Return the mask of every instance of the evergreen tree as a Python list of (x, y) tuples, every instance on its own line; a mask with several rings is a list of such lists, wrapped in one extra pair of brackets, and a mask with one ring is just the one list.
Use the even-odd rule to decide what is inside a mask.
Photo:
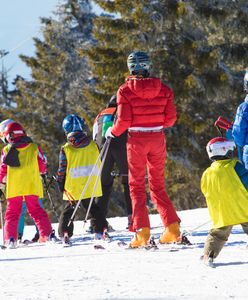
[(0, 50), (0, 60), (1, 64), (0, 77), (0, 103), (2, 107), (10, 107), (11, 103), (11, 96), (8, 87), (8, 72), (5, 67), (4, 64), (4, 55), (5, 57), (8, 53), (8, 52), (4, 50)]
[(89, 69), (86, 60), (79, 55), (78, 49), (84, 47), (91, 42), (91, 35), (92, 21), (94, 15), (91, 11), (90, 1), (84, 0), (69, 0), (59, 6), (55, 18), (41, 18), (42, 25), (43, 39), (34, 38), (36, 51), (35, 56), (29, 57), (22, 55), (20, 57), (31, 70), (32, 80), (26, 80), (20, 77), (16, 81), (16, 85), (18, 89), (18, 95), (15, 97), (17, 105), (17, 112), (14, 118), (22, 123), (34, 140), (40, 143), (43, 150), (46, 154), (48, 158), (49, 173), (54, 173), (58, 165), (58, 156), (60, 147), (65, 141), (64, 135), (61, 125), (65, 116), (72, 113), (77, 113), (88, 121), (90, 120), (91, 116), (83, 91), (86, 84), (89, 80)]
[(82, 1), (70, 0), (65, 4), (60, 6), (57, 14), (57, 18), (53, 19), (42, 19), (44, 41), (34, 37), (36, 52), (36, 57), (29, 57), (22, 55), (21, 58), (31, 69), (32, 80), (25, 80), (19, 77), (16, 83), (19, 94), (16, 98), (17, 103), (18, 117), (29, 130), (36, 139), (42, 143), (44, 148), (52, 162), (53, 170), (56, 164), (59, 146), (64, 140), (61, 124), (63, 119), (67, 114), (73, 113), (77, 113), (89, 120), (87, 104), (85, 104), (83, 90), (89, 76), (88, 67), (85, 59), (78, 55), (78, 47), (90, 41), (91, 20), (94, 15), (89, 13), (90, 9), (89, 1)]

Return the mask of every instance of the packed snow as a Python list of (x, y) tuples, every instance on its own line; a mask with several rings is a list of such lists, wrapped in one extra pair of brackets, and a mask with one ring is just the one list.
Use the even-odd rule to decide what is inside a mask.
[[(178, 213), (182, 221), (181, 228), (186, 231), (193, 246), (185, 247), (170, 252), (173, 248), (160, 248), (160, 250), (147, 250), (143, 249), (127, 250), (117, 245), (118, 241), (130, 242), (132, 234), (126, 230), (127, 218), (123, 217), (109, 218), (109, 222), (116, 231), (111, 234), (112, 239), (111, 243), (101, 242), (105, 249), (94, 249), (94, 235), (86, 232), (88, 222), (84, 228), (83, 221), (76, 221), (72, 247), (63, 248), (61, 244), (33, 244), (15, 249), (0, 250), (0, 278), (1, 284), (0, 299), (35, 299), (142, 299), (152, 300), (159, 299), (201, 299), (247, 299), (248, 289), (248, 251), (246, 247), (247, 239), (240, 226), (235, 226), (229, 239), (219, 256), (215, 261), (215, 268), (206, 267), (200, 259), (208, 231), (211, 226), (207, 209), (197, 209), (187, 211), (179, 211)], [(159, 215), (150, 215), (152, 232), (156, 242), (163, 229)], [(25, 238), (32, 238), (35, 232), (34, 226), (25, 226)], [(57, 224), (53, 224), (54, 229), (57, 230)]]

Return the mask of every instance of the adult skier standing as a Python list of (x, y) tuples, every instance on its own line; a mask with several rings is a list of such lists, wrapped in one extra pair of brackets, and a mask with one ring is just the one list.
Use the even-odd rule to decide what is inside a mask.
[(244, 100), (238, 107), (235, 118), (234, 125), (233, 123), (232, 135), (236, 145), (241, 148), (243, 153), (242, 156), (242, 160), (247, 170), (248, 168), (248, 70), (247, 70), (244, 77), (244, 91), (246, 92), (246, 96)]
[(179, 227), (180, 220), (172, 203), (165, 190), (164, 175), (164, 171), (166, 152), (166, 146), (164, 128), (173, 126), (176, 120), (176, 109), (173, 102), (173, 91), (167, 86), (163, 84), (159, 78), (150, 77), (151, 62), (147, 53), (139, 51), (131, 53), (127, 59), (127, 64), (130, 74), (125, 83), (118, 89), (117, 96), (117, 119), (114, 125), (107, 130), (105, 137), (115, 138), (128, 129), (127, 153), (129, 173), (129, 184), (133, 210), (132, 219), (132, 223), (128, 229), (136, 233), (129, 246), (135, 248), (147, 245), (150, 238), (150, 224), (146, 202), (145, 178), (147, 167), (148, 173), (148, 180), (150, 188), (150, 195), (161, 217), (165, 230), (160, 237), (160, 243), (181, 242), (180, 225)]
[[(124, 195), (126, 207), (126, 211), (128, 216), (128, 227), (131, 222), (132, 212), (132, 208), (127, 173), (128, 175), (127, 153), (126, 149), (127, 137), (127, 130), (118, 137), (117, 139), (111, 140), (101, 175), (102, 190), (103, 194), (102, 196), (95, 199), (97, 204), (102, 210), (106, 218), (107, 216), (110, 196), (114, 180), (113, 176), (111, 174), (115, 165), (116, 165), (120, 173), (122, 185), (123, 185)], [(108, 128), (113, 125), (116, 116), (117, 106), (116, 99), (116, 95), (113, 95), (109, 101), (107, 107), (99, 113), (95, 119), (93, 130), (93, 140), (95, 140), (100, 150), (103, 146), (106, 140), (105, 138), (105, 134)]]

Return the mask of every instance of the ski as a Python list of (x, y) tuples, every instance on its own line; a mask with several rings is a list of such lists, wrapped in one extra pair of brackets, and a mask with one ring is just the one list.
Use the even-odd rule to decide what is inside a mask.
[(106, 249), (103, 245), (99, 244), (95, 244), (94, 247), (94, 249), (99, 250), (106, 250)]
[(34, 243), (32, 240), (25, 239), (22, 243), (21, 241), (20, 244), (28, 245)]
[(175, 243), (167, 244), (160, 244), (155, 242), (153, 236), (146, 246), (143, 246), (135, 248), (130, 247), (126, 242), (122, 241), (117, 242), (117, 245), (121, 248), (125, 249), (126, 250), (142, 250), (151, 251), (170, 252), (176, 252), (180, 250), (189, 249), (197, 247), (197, 245), (191, 244), (179, 244)]

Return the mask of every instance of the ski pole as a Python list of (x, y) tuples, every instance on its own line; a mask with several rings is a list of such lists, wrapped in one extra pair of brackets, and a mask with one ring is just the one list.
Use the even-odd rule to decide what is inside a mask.
[(59, 222), (59, 217), (56, 210), (55, 206), (50, 193), (49, 191), (49, 187), (47, 183), (46, 176), (47, 175), (44, 175), (42, 176), (45, 187), (46, 192), (47, 194), (52, 208), (58, 222)]
[[(98, 164), (100, 160), (104, 153), (104, 156), (107, 151), (109, 147), (111, 139), (109, 137), (104, 144), (98, 157), (96, 161), (94, 166), (93, 167), (86, 183), (83, 189), (79, 199), (77, 202), (77, 204), (70, 219), (67, 226), (71, 226), (70, 225), (74, 218), (77, 210), (81, 202), (88, 187), (92, 177), (94, 175), (96, 168), (97, 170)], [(102, 164), (100, 169), (101, 170), (102, 168)], [(98, 177), (99, 173), (99, 171), (97, 175)]]
[(103, 156), (101, 165), (98, 171), (97, 177), (95, 182), (93, 191), (88, 208), (86, 214), (84, 221), (84, 226), (82, 227), (84, 227), (87, 221), (88, 217), (93, 201), (94, 197), (95, 197), (95, 193), (99, 180), (100, 179), (102, 170), (104, 165), (108, 150), (110, 144), (111, 138), (108, 138), (107, 141), (109, 140), (108, 144), (107, 145), (106, 149)]
[(198, 229), (204, 226), (205, 225), (210, 223), (212, 221), (210, 220), (209, 220), (205, 222), (192, 229), (187, 231), (187, 229), (184, 233), (185, 236), (189, 235), (193, 235), (191, 234), (196, 231)]
[(0, 204), (0, 217), (2, 232), (2, 243), (3, 243), (0, 247), (2, 248), (0, 249), (6, 249), (6, 246), (4, 246), (4, 227), (3, 214), (3, 208), (2, 204), (5, 199), (5, 196), (3, 192), (1, 191), (0, 190), (1, 195)]

